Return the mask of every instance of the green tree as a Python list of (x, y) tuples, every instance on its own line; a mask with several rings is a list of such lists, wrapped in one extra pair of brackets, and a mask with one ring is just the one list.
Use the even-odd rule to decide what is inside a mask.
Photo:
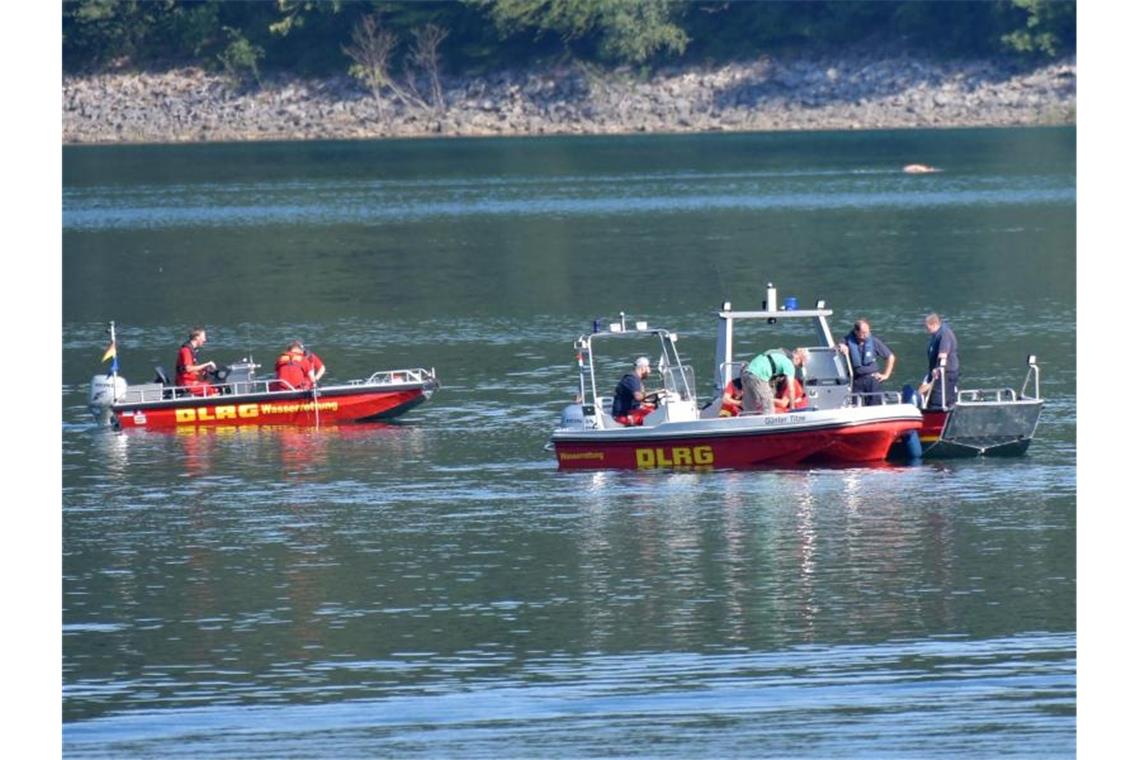
[(557, 34), (567, 46), (579, 41), (594, 43), (599, 54), (605, 59), (626, 63), (643, 63), (659, 53), (683, 54), (689, 39), (684, 30), (675, 22), (682, 6), (670, 0), (491, 0), (491, 17), (503, 34), (514, 34), (529, 30)]
[(258, 63), (266, 55), (262, 48), (252, 43), (237, 29), (227, 27), (223, 28), (230, 40), (218, 57), (226, 73), (236, 85), (246, 84), (251, 79), (260, 86), (261, 78)]
[(1049, 57), (1054, 57), (1071, 49), (1070, 40), (1075, 40), (1076, 12), (1075, 2), (1059, 2), (1055, 0), (1012, 0), (1013, 6), (1025, 14), (1024, 27), (1016, 29), (1002, 36), (1002, 43), (1011, 49), (1028, 55), (1043, 54)]

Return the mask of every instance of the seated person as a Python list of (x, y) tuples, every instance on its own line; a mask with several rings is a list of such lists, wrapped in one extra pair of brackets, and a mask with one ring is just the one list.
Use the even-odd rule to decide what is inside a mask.
[(654, 410), (654, 406), (644, 403), (645, 395), (643, 381), (651, 373), (649, 359), (643, 356), (635, 360), (633, 372), (624, 375), (615, 388), (611, 414), (615, 421), (625, 426), (641, 426), (645, 417)]
[(279, 390), (293, 389), (306, 390), (314, 388), (316, 384), (325, 373), (325, 366), (319, 356), (312, 352), (306, 350), (301, 341), (293, 340), (284, 353), (279, 356), (275, 364), (276, 375), (277, 379), (284, 382), (276, 384)]
[[(743, 382), (739, 376), (729, 382), (725, 387), (721, 400), (721, 407), (719, 413), (719, 417), (725, 417), (738, 416), (741, 412), (743, 400)], [(741, 364), (742, 368), (746, 365)]]
[(187, 341), (183, 343), (179, 350), (175, 365), (175, 385), (188, 389), (193, 395), (205, 396), (210, 395), (216, 395), (219, 391), (207, 380), (207, 373), (217, 368), (213, 361), (201, 362), (198, 357), (198, 351), (206, 342), (206, 333), (204, 328), (196, 327), (191, 330)]
[(773, 401), (776, 413), (785, 413), (791, 410), (799, 410), (808, 408), (808, 401), (800, 381), (795, 377), (780, 376)]

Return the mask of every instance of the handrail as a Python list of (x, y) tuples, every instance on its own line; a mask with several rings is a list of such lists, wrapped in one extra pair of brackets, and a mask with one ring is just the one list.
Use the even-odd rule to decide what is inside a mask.
[[(217, 398), (226, 396), (258, 394), (279, 395), (289, 394), (304, 390), (296, 387), (285, 380), (274, 378), (261, 378), (214, 384), (209, 387), (217, 392), (204, 396), (193, 392), (192, 388), (180, 386), (165, 386), (155, 383), (127, 386), (126, 390), (115, 398), (115, 404), (137, 404), (182, 399), (205, 398)], [(353, 387), (396, 385), (410, 383), (423, 383), (434, 379), (434, 372), (423, 368), (376, 371), (366, 379), (356, 379), (328, 386), (333, 388), (337, 385)]]
[(958, 395), (958, 402), (975, 403), (1003, 403), (1016, 402), (1018, 399), (1018, 394), (1011, 388), (1008, 387), (1004, 388), (959, 390)]
[(1029, 368), (1022, 386), (1021, 393), (1021, 398), (1027, 398), (1026, 393), (1026, 389), (1031, 376), (1034, 381), (1034, 399), (1041, 399), (1040, 388), (1039, 369), (1037, 365), (1035, 355), (1028, 355), (1027, 362)]
[(881, 405), (904, 404), (901, 391), (879, 391), (877, 392), (855, 392), (848, 394), (844, 406), (870, 406), (869, 400), (879, 398)]
[(421, 383), (434, 378), (434, 372), (423, 368), (411, 368), (405, 369), (377, 371), (366, 379), (349, 380), (346, 385), (356, 385), (360, 384), (369, 385), (377, 384), (382, 385), (399, 384), (411, 382), (417, 382)]

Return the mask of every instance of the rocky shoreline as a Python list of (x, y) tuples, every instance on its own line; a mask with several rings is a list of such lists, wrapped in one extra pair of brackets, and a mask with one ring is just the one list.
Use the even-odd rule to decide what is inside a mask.
[(996, 60), (936, 61), (904, 56), (765, 58), (716, 67), (690, 67), (662, 70), (643, 80), (624, 70), (601, 72), (577, 64), (540, 71), (504, 71), (480, 77), (444, 78), (444, 108), (410, 107), (390, 96), (377, 101), (357, 82), (346, 76), (315, 80), (277, 77), (244, 91), (219, 76), (191, 68), (159, 73), (122, 73), (63, 78), (63, 140), (65, 144), (158, 143), (259, 140), (294, 140), (408, 137), (899, 128), (1075, 124), (1076, 114), (1076, 64), (1072, 58), (1025, 70)]

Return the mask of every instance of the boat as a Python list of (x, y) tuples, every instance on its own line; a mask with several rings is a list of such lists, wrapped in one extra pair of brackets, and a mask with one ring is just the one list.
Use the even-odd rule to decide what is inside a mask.
[(114, 357), (110, 373), (94, 375), (90, 386), (89, 409), (99, 423), (121, 429), (175, 430), (184, 428), (265, 425), (311, 426), (391, 420), (428, 401), (440, 386), (434, 369), (414, 368), (376, 371), (366, 378), (306, 389), (294, 388), (288, 382), (272, 377), (257, 377), (260, 365), (246, 358), (222, 368), (214, 374), (206, 395), (170, 383), (160, 367), (156, 368), (156, 378), (150, 383), (130, 384), (119, 374), (112, 323), (112, 344), (107, 354)]
[[(578, 337), (574, 343), (578, 359), (579, 391), (574, 403), (563, 409), (561, 422), (552, 434), (550, 444), (560, 469), (743, 468), (814, 465), (831, 466), (864, 465), (884, 461), (891, 446), (905, 434), (920, 429), (923, 415), (915, 405), (903, 402), (901, 393), (885, 392), (872, 399), (850, 392), (851, 372), (845, 356), (838, 351), (826, 319), (832, 313), (822, 301), (810, 309), (800, 309), (794, 298), (777, 309), (775, 288), (769, 287), (767, 300), (760, 311), (734, 311), (727, 301), (718, 312), (716, 363), (713, 401), (703, 405), (698, 402), (693, 369), (680, 361), (677, 333), (636, 320), (631, 327), (624, 313), (613, 323), (595, 321), (593, 331)], [(743, 412), (738, 416), (720, 416), (720, 399), (726, 383), (739, 376), (741, 362), (734, 354), (734, 334), (742, 321), (767, 326), (790, 323), (814, 328), (813, 344), (803, 345), (808, 353), (802, 380), (807, 408), (769, 414)], [(598, 392), (598, 358), (600, 345), (615, 341), (636, 342), (659, 354), (657, 369), (662, 387), (646, 396), (657, 406), (638, 426), (627, 427), (615, 421), (610, 413), (612, 399)]]
[[(1035, 355), (1031, 354), (1026, 358), (1027, 370), (1020, 392), (1010, 387), (983, 389), (958, 389), (954, 406), (947, 409), (927, 406), (925, 399), (919, 399), (924, 422), (917, 433), (917, 447), (913, 440), (901, 440), (889, 453), (890, 459), (921, 458), (965, 458), (983, 456), (1014, 456), (1026, 453), (1034, 437), (1044, 402), (1040, 392), (1040, 372)], [(944, 391), (940, 398), (947, 397)]]

